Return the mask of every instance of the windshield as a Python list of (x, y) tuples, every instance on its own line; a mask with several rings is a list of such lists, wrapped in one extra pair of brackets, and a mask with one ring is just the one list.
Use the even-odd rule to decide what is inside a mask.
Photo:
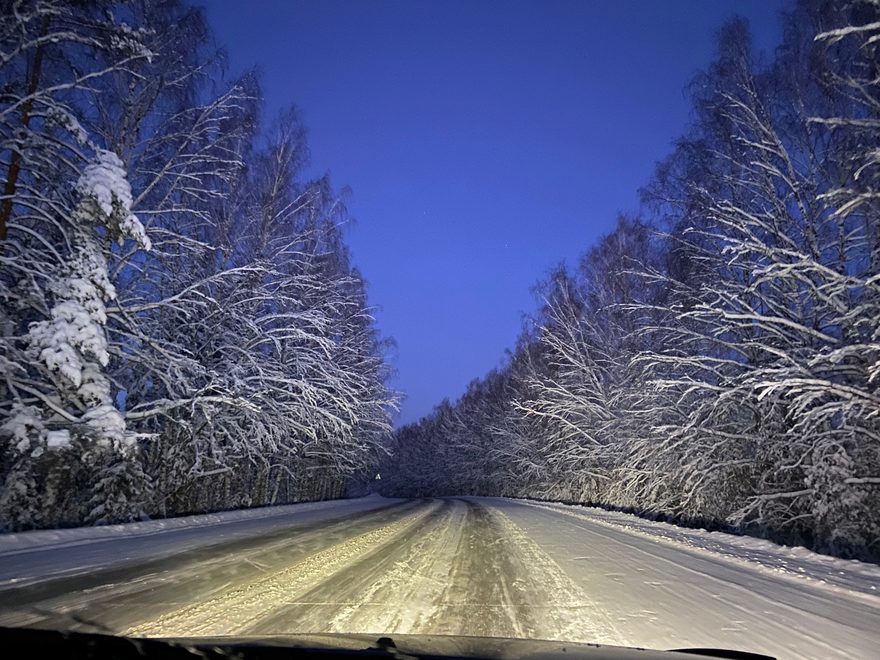
[(657, 649), (726, 648), (790, 658), (870, 657), (880, 643), (880, 0), (459, 1), (337, 0), (6, 0), (0, 17), (0, 625), (167, 638), (247, 638), (314, 633), (465, 636), (550, 640)]

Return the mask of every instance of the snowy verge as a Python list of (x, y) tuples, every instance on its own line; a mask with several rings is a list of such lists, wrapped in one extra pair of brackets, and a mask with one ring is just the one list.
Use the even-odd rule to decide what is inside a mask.
[(593, 507), (517, 499), (513, 502), (550, 510), (590, 522), (618, 529), (657, 541), (678, 546), (701, 554), (710, 553), (715, 557), (781, 576), (801, 580), (809, 580), (820, 586), (832, 589), (836, 592), (845, 591), (869, 597), (875, 604), (880, 596), (880, 565), (854, 560), (847, 560), (820, 554), (798, 546), (793, 547), (780, 545), (767, 540), (749, 536), (741, 536), (723, 532), (681, 527), (668, 523), (647, 520), (636, 515)]
[(215, 527), (242, 521), (249, 521), (291, 516), (293, 514), (335, 509), (341, 512), (349, 508), (360, 511), (378, 507), (393, 501), (379, 496), (368, 496), (362, 498), (301, 503), (244, 509), (112, 525), (94, 526), (0, 534), (0, 557), (35, 550), (72, 546), (112, 539), (150, 536), (176, 530)]

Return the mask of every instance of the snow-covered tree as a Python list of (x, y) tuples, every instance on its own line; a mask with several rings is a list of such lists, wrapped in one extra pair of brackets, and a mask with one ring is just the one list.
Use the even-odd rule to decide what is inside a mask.
[(295, 112), (284, 115), (273, 130), (259, 130), (260, 89), (254, 74), (224, 83), (222, 55), (213, 44), (202, 10), (174, 1), (87, 2), (75, 7), (59, 0), (38, 3), (21, 0), (0, 11), (0, 68), (6, 85), (0, 92), (3, 197), (0, 202), (0, 281), (2, 342), (0, 392), (0, 510), (4, 527), (46, 526), (61, 522), (126, 520), (134, 517), (336, 496), (373, 470), (383, 450), (396, 397), (386, 386), (385, 343), (375, 327), (362, 276), (351, 264), (341, 231), (347, 220), (341, 198), (326, 180), (302, 180), (307, 153), (302, 125)]
[[(711, 525), (732, 525), (838, 553), (877, 557), (880, 540), (880, 413), (878, 355), (880, 260), (880, 75), (880, 6), (876, 0), (802, 0), (784, 18), (784, 39), (772, 62), (763, 66), (753, 54), (746, 24), (735, 19), (720, 32), (717, 60), (691, 86), (694, 104), (692, 126), (646, 188), (641, 220), (626, 220), (585, 255), (578, 273), (557, 272), (544, 287), (540, 310), (502, 374), (504, 389), (475, 384), (460, 401), (440, 407), (424, 421), (396, 433), (395, 454), (383, 471), (383, 484), (391, 493), (403, 482), (422, 495), (456, 484), (461, 473), (481, 492), (588, 501)], [(486, 475), (472, 470), (483, 465), (469, 450), (475, 426), (492, 430), (480, 451), (499, 460)], [(440, 475), (425, 475), (417, 463), (434, 460)], [(499, 411), (489, 421), (481, 417), (486, 407)]]
[[(139, 251), (151, 247), (143, 226), (132, 210), (132, 193), (125, 168), (118, 155), (101, 147), (79, 119), (85, 106), (95, 101), (91, 82), (125, 71), (136, 62), (152, 58), (139, 32), (105, 14), (97, 5), (81, 12), (62, 3), (17, 3), (4, 15), (2, 41), (4, 78), (8, 80), (0, 113), (0, 136), (5, 157), (3, 164), (4, 193), (0, 205), (2, 245), (2, 346), (4, 417), (4, 486), (0, 501), (3, 519), (9, 525), (45, 524), (81, 516), (65, 489), (73, 488), (77, 469), (92, 475), (93, 518), (126, 518), (140, 514), (147, 483), (137, 466), (136, 447), (120, 411), (114, 406), (114, 391), (108, 376), (107, 306), (118, 296), (107, 266), (113, 245), (128, 245)], [(96, 64), (85, 72), (76, 64), (86, 57)], [(108, 472), (100, 467), (109, 460), (124, 467)]]

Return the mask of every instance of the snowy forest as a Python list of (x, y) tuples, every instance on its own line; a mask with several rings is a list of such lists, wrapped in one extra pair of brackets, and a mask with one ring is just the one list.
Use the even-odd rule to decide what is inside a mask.
[(392, 456), (381, 469), (384, 493), (412, 496), (472, 494), (572, 501), (624, 509), (666, 520), (744, 531), (847, 556), (880, 559), (880, 0), (802, 0), (782, 17), (782, 44), (768, 57), (754, 53), (745, 22), (734, 20), (719, 30), (716, 59), (690, 84), (691, 124), (643, 189), (640, 213), (620, 218), (614, 231), (584, 253), (576, 268), (558, 267), (536, 288), (539, 307), (501, 367), (472, 383), (458, 402), (443, 401), (432, 414), (395, 432)]
[(754, 52), (746, 23), (735, 19), (719, 30), (716, 59), (689, 87), (691, 124), (642, 190), (642, 203), (572, 267), (558, 266), (535, 289), (539, 305), (501, 366), (416, 423), (391, 431), (399, 396), (390, 386), (389, 341), (378, 332), (364, 279), (352, 263), (345, 241), (346, 197), (325, 177), (309, 178), (305, 127), (294, 107), (265, 123), (258, 74), (230, 79), (203, 12), (180, 0), (9, 0), (0, 11), (0, 529), (6, 531), (143, 518), (338, 497), (364, 492), (379, 470), (383, 495), (499, 495), (595, 504), (691, 524), (745, 531), (845, 556), (880, 559), (880, 0), (799, 0), (781, 18), (782, 42), (771, 55)]
[(214, 42), (202, 10), (174, 0), (8, 0), (0, 11), (0, 498), (0, 527), (9, 530), (104, 522), (343, 496), (373, 477), (398, 399), (388, 386), (387, 342), (377, 332), (361, 274), (352, 266), (342, 233), (347, 221), (344, 199), (325, 178), (307, 179), (305, 130), (294, 108), (264, 126), (258, 76), (226, 79), (223, 53)]

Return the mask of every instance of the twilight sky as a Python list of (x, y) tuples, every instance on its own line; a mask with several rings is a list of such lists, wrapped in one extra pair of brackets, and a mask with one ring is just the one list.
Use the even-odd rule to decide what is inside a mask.
[(398, 424), (416, 420), (445, 397), (458, 398), (469, 381), (498, 365), (519, 334), (522, 313), (535, 309), (530, 287), (560, 260), (571, 264), (597, 237), (611, 229), (619, 212), (637, 210), (637, 191), (686, 126), (689, 110), (683, 87), (712, 57), (716, 29), (735, 12), (749, 19), (758, 47), (771, 49), (779, 39), (776, 16), (784, 0), (573, 0), (569, 1), (207, 0), (208, 16), (220, 44), (227, 48), (232, 76), (256, 65), (261, 72), (269, 117), (290, 104), (299, 106), (308, 129), (313, 175), (329, 171), (336, 187), (351, 186), (349, 208), (356, 221), (347, 234), (356, 265), (364, 272), (382, 333), (397, 339), (395, 387), (407, 393)]

